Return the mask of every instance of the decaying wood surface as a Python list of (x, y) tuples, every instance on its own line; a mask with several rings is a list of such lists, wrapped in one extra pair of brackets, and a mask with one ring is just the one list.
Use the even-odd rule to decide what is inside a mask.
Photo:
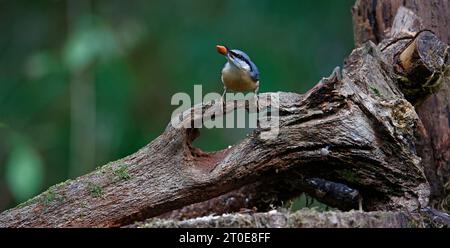
[[(447, 44), (450, 44), (450, 0), (445, 0), (357, 0), (353, 10), (354, 33), (357, 46), (369, 40), (377, 44), (391, 35), (392, 31), (400, 33), (404, 36), (413, 35), (420, 30), (428, 29), (432, 31), (438, 39)], [(428, 84), (427, 90), (433, 93), (430, 97), (420, 99), (419, 105), (415, 103), (416, 111), (423, 125), (420, 131), (416, 146), (418, 155), (422, 158), (422, 163), (431, 186), (432, 200), (431, 204), (440, 208), (445, 208), (450, 211), (450, 94), (450, 80), (448, 76), (442, 78), (443, 82), (439, 84)], [(405, 18), (398, 19), (395, 23), (394, 18), (398, 10), (404, 6), (415, 14), (402, 16)], [(420, 73), (421, 69), (412, 71)]]
[(362, 212), (352, 210), (348, 212), (333, 211), (319, 212), (313, 209), (304, 209), (293, 213), (286, 211), (281, 211), (273, 210), (266, 213), (242, 214), (226, 214), (219, 216), (207, 216), (186, 220), (161, 219), (155, 218), (128, 226), (126, 227), (153, 228), (212, 228), (216, 227), (237, 228), (342, 228), (395, 228), (430, 227), (450, 227), (450, 217), (444, 214), (434, 213), (430, 208), (414, 214), (398, 211), (384, 211)]
[[(409, 30), (413, 32), (417, 31), (416, 28), (433, 30), (439, 39), (447, 43), (450, 38), (449, 20), (450, 2), (447, 0), (429, 0), (425, 1), (419, 0), (357, 0), (353, 8), (353, 23), (355, 38), (355, 42), (358, 46), (370, 40), (375, 43), (379, 43), (383, 40), (390, 37), (393, 26), (393, 21), (400, 7), (404, 7), (414, 12), (416, 16), (420, 18), (420, 22), (408, 23), (407, 26), (402, 28), (402, 32)], [(393, 28), (400, 30), (397, 26)]]
[[(355, 204), (355, 195), (362, 200), (364, 210), (392, 210), (413, 211), (427, 206), (430, 190), (420, 159), (415, 150), (417, 134), (422, 126), (413, 106), (404, 96), (402, 90), (409, 74), (398, 69), (402, 62), (409, 60), (428, 65), (442, 65), (428, 68), (434, 70), (432, 80), (421, 80), (433, 86), (445, 76), (447, 45), (443, 43), (432, 33), (427, 33), (431, 38), (425, 39), (426, 45), (435, 56), (428, 56), (408, 58), (405, 54), (411, 42), (403, 39), (394, 42), (396, 37), (391, 37), (376, 45), (369, 41), (353, 51), (346, 61), (343, 70), (335, 69), (331, 76), (322, 80), (304, 95), (293, 93), (264, 93), (259, 95), (259, 108), (279, 113), (279, 126), (275, 127), (264, 124), (240, 142), (227, 149), (207, 154), (192, 145), (192, 141), (200, 135), (197, 128), (176, 128), (169, 124), (163, 134), (134, 154), (106, 165), (91, 173), (55, 186), (31, 200), (0, 214), (0, 227), (63, 226), (98, 226), (103, 227), (122, 226), (186, 206), (218, 197), (235, 190), (248, 193), (256, 190), (267, 189), (272, 185), (281, 185), (273, 188), (279, 192), (287, 189), (283, 198), (289, 198), (305, 191), (330, 204), (345, 208), (334, 197), (341, 197), (339, 190), (349, 186), (350, 195), (341, 198), (351, 206)], [(216, 114), (223, 108), (222, 104), (210, 102), (198, 105), (182, 114), (184, 123), (197, 122)], [(227, 101), (227, 111), (249, 107), (249, 103)], [(407, 84), (415, 91), (421, 92), (423, 85)], [(421, 98), (429, 97), (430, 92), (416, 94)], [(417, 36), (413, 42), (419, 42), (421, 36)], [(403, 34), (398, 30), (392, 30), (396, 34)], [(399, 15), (409, 15), (405, 10)]]
[(364, 228), (369, 228), (384, 227), (388, 228), (407, 227), (414, 227), (416, 222), (407, 215), (399, 212), (380, 211), (370, 212), (361, 212), (357, 211), (343, 212), (336, 211), (332, 212), (320, 212), (313, 210), (301, 210), (294, 213), (284, 212), (279, 212), (275, 210), (265, 213), (243, 214), (227, 214), (220, 216), (206, 216), (193, 219), (178, 221), (177, 220), (153, 219), (130, 226), (130, 227), (153, 228), (209, 228), (214, 227), (237, 228), (249, 228), (253, 227), (262, 228), (343, 228), (357, 227)]

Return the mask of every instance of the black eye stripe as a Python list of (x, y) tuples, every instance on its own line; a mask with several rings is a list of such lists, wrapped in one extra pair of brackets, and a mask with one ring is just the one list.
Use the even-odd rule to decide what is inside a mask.
[(245, 61), (248, 66), (249, 66), (252, 71), (253, 69), (253, 68), (250, 62), (243, 56), (234, 52), (230, 51), (231, 54), (235, 57), (239, 58), (241, 60)]
[(234, 57), (240, 58), (242, 57), (238, 54), (234, 52), (230, 52), (233, 56)]

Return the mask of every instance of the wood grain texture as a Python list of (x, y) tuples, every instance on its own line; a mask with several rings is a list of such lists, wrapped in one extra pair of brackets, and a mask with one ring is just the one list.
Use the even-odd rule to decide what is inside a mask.
[(216, 227), (235, 228), (246, 228), (250, 227), (265, 228), (360, 228), (375, 228), (380, 227), (389, 228), (410, 227), (414, 226), (414, 222), (405, 213), (380, 211), (376, 212), (360, 212), (356, 211), (344, 212), (320, 212), (313, 210), (302, 210), (293, 213), (274, 211), (266, 213), (244, 214), (233, 214), (218, 216), (207, 216), (199, 218), (181, 221), (173, 220), (152, 219), (129, 227), (152, 228), (212, 228)]
[[(450, 0), (445, 0), (357, 0), (352, 10), (353, 14), (355, 43), (359, 45), (368, 40), (379, 43), (384, 39), (388, 39), (401, 33), (412, 35), (423, 29), (429, 29), (435, 34), (439, 40), (446, 44), (450, 44)], [(424, 99), (415, 107), (421, 121), (420, 136), (417, 142), (418, 153), (421, 158), (429, 182), (432, 190), (432, 204), (436, 206), (442, 202), (447, 206), (440, 206), (450, 210), (450, 201), (444, 199), (449, 197), (450, 188), (445, 188), (445, 184), (450, 182), (450, 80), (448, 73), (442, 80), (439, 88), (429, 97)], [(404, 14), (396, 21), (394, 21), (397, 11), (402, 8), (407, 8), (412, 14)]]
[(346, 212), (334, 211), (320, 212), (308, 209), (304, 209), (292, 213), (285, 210), (279, 211), (274, 210), (266, 213), (242, 214), (227, 214), (219, 216), (206, 216), (199, 218), (184, 220), (159, 219), (155, 218), (142, 222), (136, 223), (127, 227), (154, 228), (212, 228), (216, 227), (237, 228), (297, 228), (397, 228), (450, 227), (450, 219), (448, 215), (437, 212), (432, 209), (425, 209), (419, 213), (412, 214), (407, 212), (395, 211), (382, 211), (366, 212), (352, 211)]

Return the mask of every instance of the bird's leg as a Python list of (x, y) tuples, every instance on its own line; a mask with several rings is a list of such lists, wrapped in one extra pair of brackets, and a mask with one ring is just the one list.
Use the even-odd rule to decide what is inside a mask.
[(256, 111), (257, 121), (257, 128), (261, 127), (260, 126), (259, 119), (259, 99), (258, 95), (259, 87), (259, 82), (257, 82), (257, 86), (255, 90), (254, 91), (255, 97), (254, 95), (255, 99), (256, 109), (257, 113)]
[(225, 87), (224, 85), (224, 90), (222, 95), (221, 100), (224, 112), (225, 112), (225, 102), (224, 98), (227, 91), (226, 85)]
[(257, 110), (258, 112), (259, 108), (259, 100), (258, 96), (259, 86), (259, 82), (258, 85), (254, 92), (255, 96), (255, 102)]
[(222, 96), (222, 102), (225, 95), (227, 90), (226, 86), (224, 86), (224, 90)]

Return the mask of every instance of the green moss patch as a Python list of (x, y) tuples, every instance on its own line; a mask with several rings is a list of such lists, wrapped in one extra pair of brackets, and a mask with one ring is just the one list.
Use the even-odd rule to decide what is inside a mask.
[(90, 195), (96, 198), (99, 197), (101, 197), (103, 194), (104, 193), (103, 190), (101, 186), (93, 183), (90, 183), (88, 186), (88, 188)]
[(121, 166), (113, 171), (113, 174), (117, 177), (123, 180), (127, 180), (131, 179), (131, 177), (128, 172), (128, 168), (124, 165)]

